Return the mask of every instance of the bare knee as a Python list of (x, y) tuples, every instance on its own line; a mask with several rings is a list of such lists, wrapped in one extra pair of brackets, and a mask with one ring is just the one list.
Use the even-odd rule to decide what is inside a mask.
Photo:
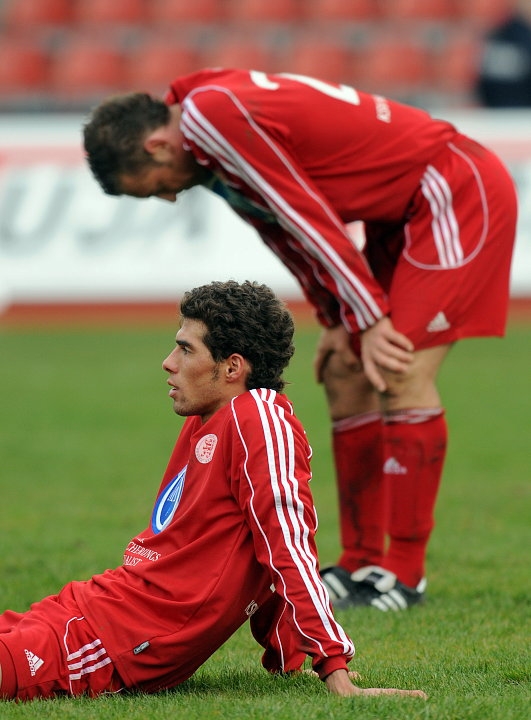
[(441, 346), (415, 353), (415, 358), (407, 372), (397, 373), (381, 370), (387, 385), (387, 389), (381, 396), (382, 407), (384, 411), (396, 409), (430, 407), (437, 407), (442, 403), (437, 389), (436, 382), (439, 369), (449, 349), (449, 346)]
[(378, 395), (364, 374), (361, 362), (353, 366), (346, 365), (341, 359), (339, 355), (334, 353), (329, 358), (323, 370), (323, 379), (331, 420), (336, 420), (379, 409)]

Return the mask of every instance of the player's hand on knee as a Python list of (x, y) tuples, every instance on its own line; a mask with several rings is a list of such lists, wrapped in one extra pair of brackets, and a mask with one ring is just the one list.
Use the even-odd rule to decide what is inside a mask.
[(387, 384), (380, 369), (396, 373), (406, 373), (414, 358), (414, 346), (406, 336), (395, 330), (389, 317), (383, 317), (374, 325), (361, 333), (361, 352), (364, 371), (368, 379), (379, 392), (385, 392)]

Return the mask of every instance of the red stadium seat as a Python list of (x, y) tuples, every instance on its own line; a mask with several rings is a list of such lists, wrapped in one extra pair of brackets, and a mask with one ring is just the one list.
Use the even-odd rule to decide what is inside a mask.
[(177, 76), (187, 74), (201, 68), (201, 58), (196, 48), (179, 43), (165, 41), (161, 42), (159, 38), (150, 38), (128, 53), (126, 64), (129, 85), (133, 86), (138, 90), (160, 95), (166, 91), (170, 82)]
[(50, 75), (51, 87), (55, 95), (61, 98), (69, 98), (76, 99), (101, 95), (132, 89), (128, 84), (128, 80), (125, 70), (125, 58), (123, 53), (110, 45), (101, 43), (94, 39), (84, 38), (72, 38), (53, 54)]
[(235, 23), (247, 22), (286, 23), (292, 23), (297, 21), (301, 15), (301, 5), (299, 0), (243, 0), (225, 0), (227, 19)]
[(145, 0), (78, 0), (76, 6), (75, 18), (78, 24), (109, 25), (143, 25), (146, 20), (146, 5)]
[(380, 32), (363, 52), (357, 66), (355, 83), (362, 90), (366, 90), (370, 92), (386, 94), (392, 97), (405, 92), (417, 91), (431, 82), (432, 65), (426, 48), (422, 45), (406, 39), (401, 39), (390, 34), (383, 36)]
[(256, 39), (243, 39), (241, 33), (227, 33), (220, 36), (201, 53), (201, 60), (204, 67), (246, 68), (272, 72), (278, 70), (273, 53), (268, 45), (260, 42)]
[(479, 70), (482, 43), (480, 39), (465, 31), (454, 31), (453, 33), (449, 33), (444, 43), (434, 56), (434, 81), (435, 89), (447, 93), (453, 93), (464, 96), (472, 93), (475, 80)]
[(304, 4), (304, 11), (305, 17), (312, 21), (322, 22), (331, 21), (341, 21), (350, 22), (370, 21), (375, 19), (379, 16), (377, 4), (374, 0), (307, 0)]
[(0, 94), (26, 94), (30, 92), (46, 92), (48, 78), (49, 59), (45, 51), (40, 49), (33, 43), (11, 39), (3, 39), (0, 45)]
[(514, 8), (515, 4), (514, 0), (454, 0), (456, 10), (456, 14), (459, 19), (474, 25), (483, 30), (498, 23), (511, 12), (511, 8)]
[[(432, 21), (450, 21), (455, 20), (456, 14), (456, 10), (454, 4), (454, 0), (415, 0), (379, 0), (382, 19), (387, 19), (393, 21), (407, 20)], [(466, 4), (466, 0), (462, 0), (463, 4)]]
[(73, 7), (72, 0), (6, 0), (0, 13), (2, 22), (8, 30), (24, 30), (38, 28), (45, 26), (60, 26), (69, 25), (73, 18)]
[(148, 7), (150, 22), (167, 26), (168, 23), (215, 23), (221, 21), (223, 14), (223, 4), (221, 0), (150, 0)]
[(337, 83), (352, 83), (352, 75), (353, 54), (351, 49), (334, 41), (308, 37), (304, 37), (292, 42), (287, 53), (283, 57), (284, 65), (283, 70), (287, 72), (311, 76)]

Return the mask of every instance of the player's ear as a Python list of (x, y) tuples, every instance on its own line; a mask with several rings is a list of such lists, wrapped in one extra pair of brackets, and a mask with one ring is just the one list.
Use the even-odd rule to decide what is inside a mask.
[(146, 138), (144, 142), (144, 148), (147, 153), (151, 155), (154, 161), (162, 163), (167, 162), (171, 159), (173, 152), (169, 141), (165, 134), (164, 129), (161, 127), (151, 132)]
[(232, 383), (245, 380), (251, 371), (250, 363), (241, 355), (237, 353), (232, 353), (226, 360), (225, 375), (228, 382)]

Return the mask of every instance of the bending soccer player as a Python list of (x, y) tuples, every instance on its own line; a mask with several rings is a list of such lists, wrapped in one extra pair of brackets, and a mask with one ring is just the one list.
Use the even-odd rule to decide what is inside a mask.
[(25, 700), (69, 694), (116, 692), (126, 688), (152, 692), (176, 686), (188, 678), (249, 618), (254, 637), (264, 646), (263, 664), (270, 672), (298, 671), (309, 654), (315, 671), (333, 693), (341, 695), (396, 693), (424, 697), (420, 691), (355, 688), (346, 669), (354, 651), (352, 642), (332, 615), (328, 597), (319, 575), (314, 536), (316, 521), (310, 489), (310, 449), (303, 429), (285, 395), (282, 374), (293, 353), (293, 322), (290, 313), (266, 285), (229, 282), (198, 287), (185, 295), (181, 305), (182, 321), (173, 350), (164, 361), (174, 412), (187, 418), (174, 448), (156, 498), (149, 525), (126, 545), (123, 565), (84, 582), (70, 582), (58, 594), (33, 605), (27, 613), (6, 612), (0, 616), (0, 698)]
[[(440, 368), (452, 344), (463, 337), (504, 335), (509, 293), (509, 276), (516, 222), (516, 196), (513, 181), (495, 154), (426, 112), (344, 86), (289, 74), (269, 75), (252, 70), (206, 70), (174, 80), (165, 102), (141, 93), (109, 99), (97, 107), (85, 127), (85, 146), (92, 171), (106, 193), (175, 200), (178, 193), (200, 183), (222, 197), (256, 229), (265, 242), (296, 276), (324, 328), (316, 353), (316, 376), (325, 386), (333, 432), (333, 446), (339, 494), (342, 552), (336, 564), (322, 573), (336, 606), (367, 605), (383, 610), (403, 610), (423, 601), (426, 583), (426, 551), (434, 523), (434, 510), (446, 454), (447, 426), (436, 380)], [(356, 220), (364, 223), (366, 243), (362, 253), (353, 243), (345, 227)]]

